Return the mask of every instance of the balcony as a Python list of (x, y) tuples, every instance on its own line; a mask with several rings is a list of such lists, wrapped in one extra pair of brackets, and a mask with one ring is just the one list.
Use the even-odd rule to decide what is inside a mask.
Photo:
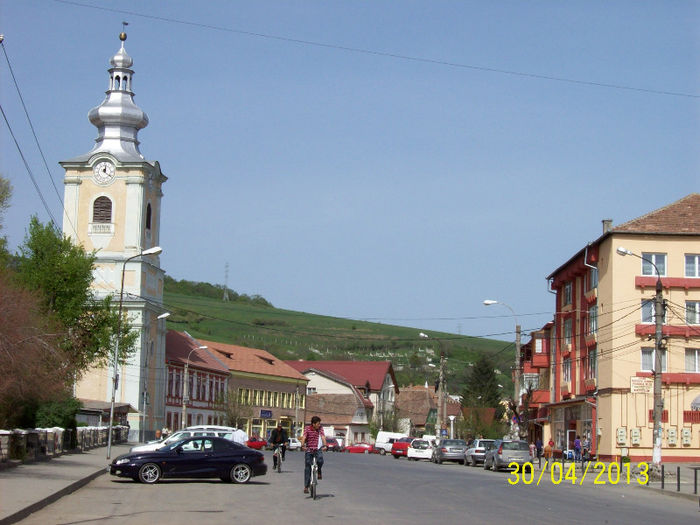
[(535, 368), (545, 368), (549, 367), (550, 363), (550, 357), (548, 352), (542, 352), (538, 353), (532, 353), (532, 366)]
[(542, 404), (549, 403), (550, 399), (550, 390), (532, 390), (532, 396), (530, 400), (530, 406), (538, 404)]
[(568, 382), (563, 382), (560, 386), (560, 391), (562, 398), (568, 398), (570, 397), (572, 393), (571, 383), (570, 381)]

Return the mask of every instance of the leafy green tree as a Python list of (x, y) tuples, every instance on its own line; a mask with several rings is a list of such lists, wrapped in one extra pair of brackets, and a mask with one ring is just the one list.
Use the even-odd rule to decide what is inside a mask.
[(38, 428), (49, 428), (53, 427), (72, 428), (76, 428), (76, 415), (83, 404), (79, 401), (71, 396), (64, 399), (48, 402), (41, 405), (36, 412), (36, 421), (34, 426)]
[[(113, 306), (111, 297), (97, 301), (90, 288), (95, 255), (86, 253), (82, 247), (74, 244), (51, 224), (42, 225), (35, 216), (31, 219), (28, 233), (20, 250), (20, 256), (17, 261), (17, 273), (19, 282), (27, 288), (40, 294), (45, 310), (62, 323), (64, 329), (63, 346), (70, 355), (76, 379), (90, 366), (104, 366), (110, 362), (118, 321), (118, 315)], [(132, 331), (124, 312), (119, 345), (121, 362), (125, 362), (133, 353), (133, 347), (138, 334)]]
[(474, 364), (467, 376), (462, 393), (462, 405), (465, 407), (483, 407), (496, 408), (494, 420), (500, 421), (504, 413), (504, 409), (501, 403), (502, 397), (502, 389), (498, 384), (498, 380), (494, 368), (493, 361), (487, 356), (482, 354)]

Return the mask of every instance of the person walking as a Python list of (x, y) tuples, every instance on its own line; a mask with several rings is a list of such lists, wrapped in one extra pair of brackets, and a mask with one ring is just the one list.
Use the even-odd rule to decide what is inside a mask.
[(538, 458), (539, 467), (541, 467), (541, 462), (543, 451), (543, 445), (542, 440), (539, 436), (535, 442), (537, 458)]
[(300, 441), (302, 450), (305, 450), (304, 493), (309, 493), (309, 487), (311, 479), (311, 466), (315, 455), (318, 467), (318, 480), (322, 479), (322, 473), (323, 459), (322, 450), (327, 446), (325, 434), (321, 424), (321, 418), (314, 415), (311, 419), (311, 424), (305, 428)]
[(551, 466), (552, 455), (553, 457), (554, 442), (551, 438), (548, 443), (544, 448), (544, 455), (546, 462), (546, 464), (550, 464)]
[(575, 440), (574, 441), (574, 460), (578, 462), (582, 461), (581, 460), (581, 454), (582, 444), (581, 442), (580, 435), (577, 435)]

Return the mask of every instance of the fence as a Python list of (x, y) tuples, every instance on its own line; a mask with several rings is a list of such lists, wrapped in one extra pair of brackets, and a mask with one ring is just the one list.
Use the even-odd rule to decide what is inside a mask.
[[(107, 446), (109, 427), (79, 427), (75, 429), (65, 429), (56, 427), (48, 429), (28, 429), (0, 430), (0, 465), (13, 460), (28, 462), (51, 458), (60, 455), (65, 452), (79, 452), (99, 447)], [(112, 443), (122, 443), (127, 441), (129, 428), (125, 426), (113, 426)]]

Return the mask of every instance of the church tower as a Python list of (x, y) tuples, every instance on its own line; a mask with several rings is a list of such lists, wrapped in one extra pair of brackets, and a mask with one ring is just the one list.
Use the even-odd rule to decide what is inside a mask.
[[(88, 113), (88, 118), (98, 131), (94, 147), (87, 153), (60, 163), (65, 170), (63, 233), (88, 251), (97, 253), (92, 287), (97, 299), (112, 295), (114, 303), (118, 303), (123, 281), (122, 310), (127, 314), (132, 326), (140, 335), (136, 343), (135, 353), (128, 364), (119, 367), (116, 395), (117, 405), (127, 405), (131, 440), (154, 439), (155, 431), (165, 425), (165, 321), (157, 319), (164, 311), (162, 305), (164, 275), (158, 255), (140, 255), (146, 250), (159, 246), (162, 186), (166, 180), (157, 161), (147, 161), (139, 151), (138, 131), (148, 125), (148, 116), (134, 103), (132, 59), (125, 50), (126, 33), (120, 33), (121, 47), (110, 61), (108, 89), (104, 101)], [(88, 371), (76, 386), (75, 397), (104, 404), (112, 399), (113, 366)]]

